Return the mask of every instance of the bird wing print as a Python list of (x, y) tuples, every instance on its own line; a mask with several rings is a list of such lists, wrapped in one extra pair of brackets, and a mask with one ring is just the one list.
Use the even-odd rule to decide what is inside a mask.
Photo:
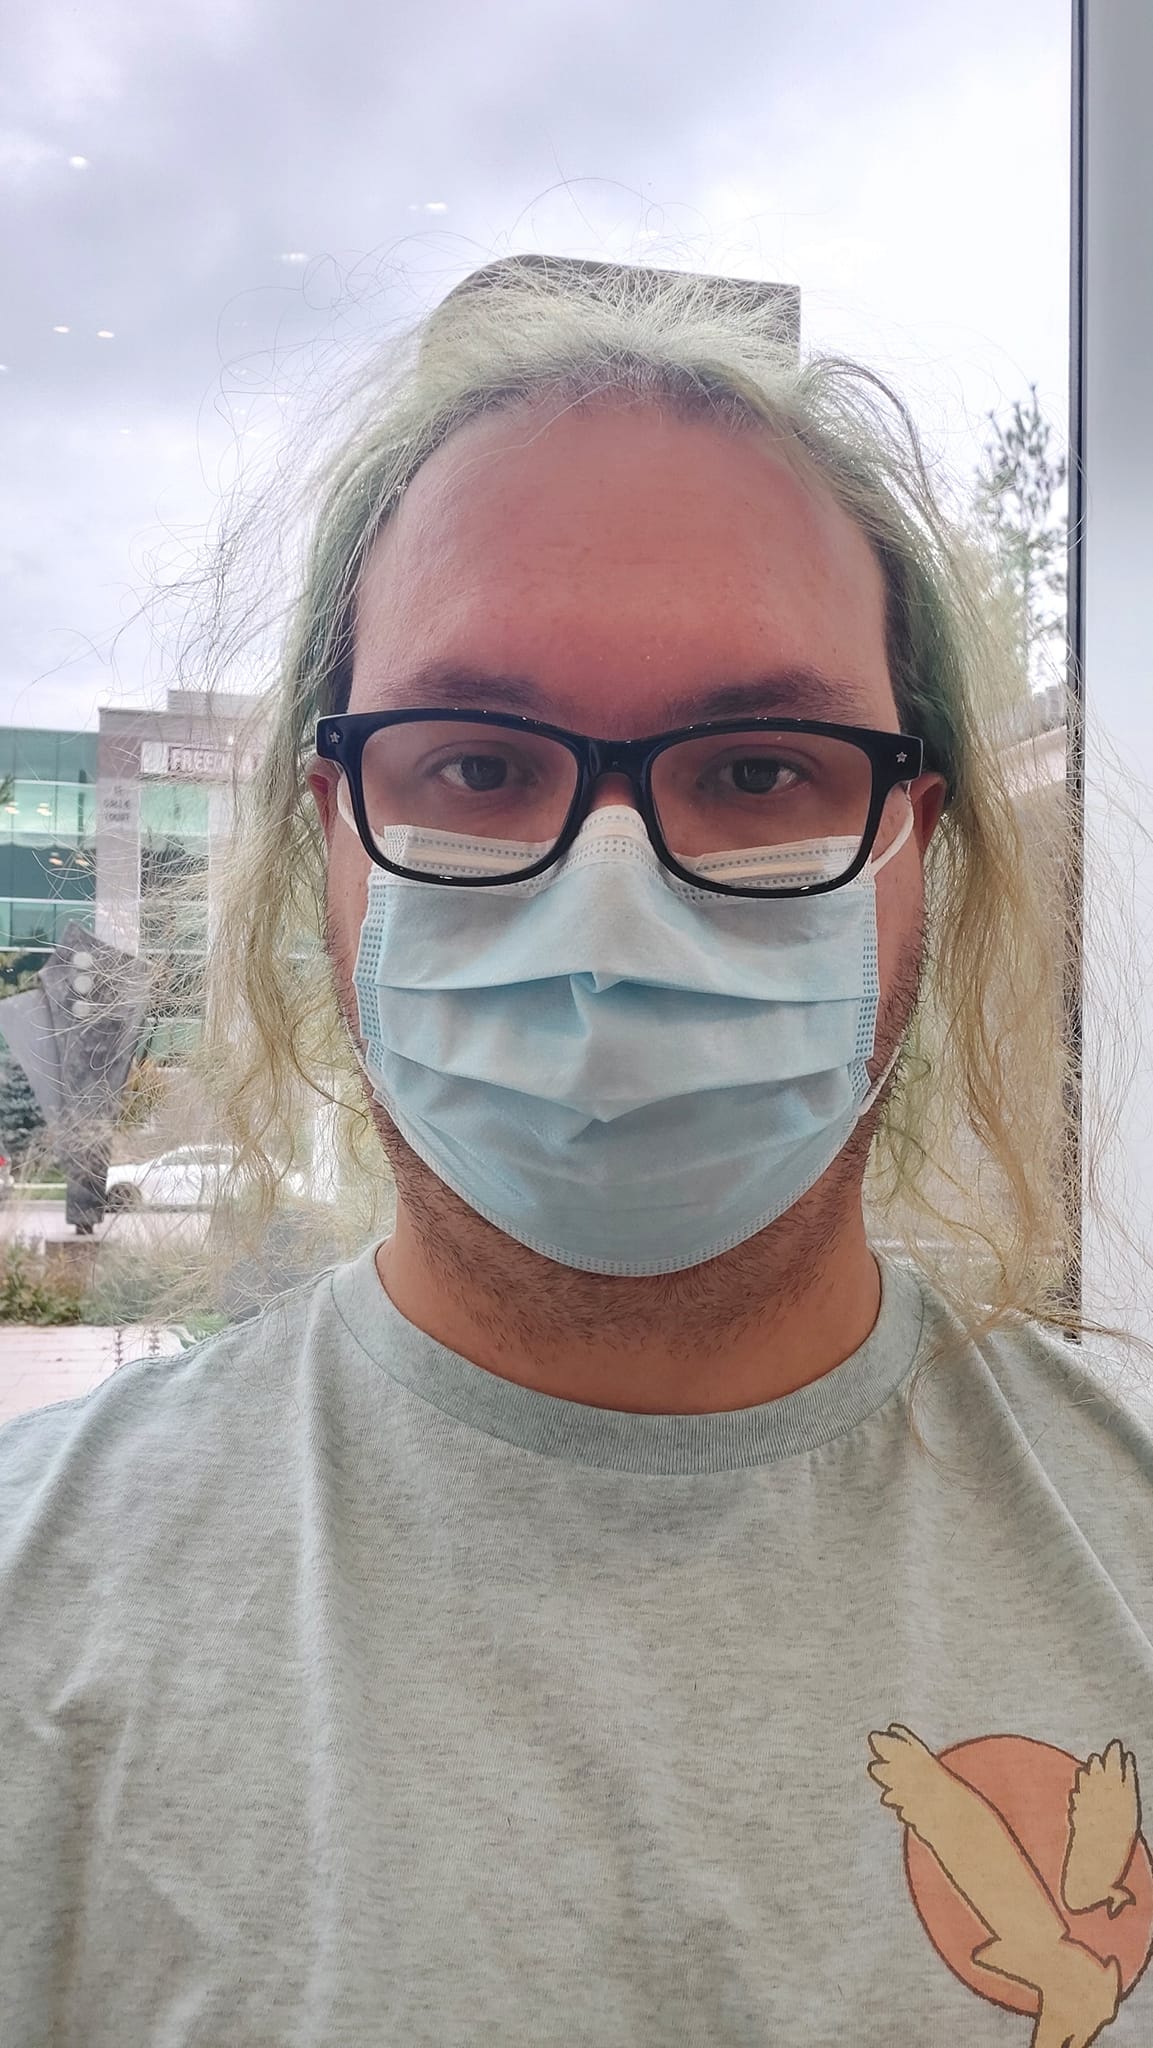
[(868, 1738), (875, 1759), (868, 1773), (882, 1788), (882, 1800), (932, 1853), (953, 1885), (988, 1929), (991, 1939), (971, 1952), (974, 1965), (996, 1976), (1021, 1982), (1037, 1991), (1040, 2006), (1031, 2048), (1088, 2048), (1119, 2008), (1121, 1987), (1118, 1961), (1100, 1962), (1088, 1949), (1070, 1940), (1064, 1922), (1042, 1880), (1006, 1824), (986, 1800), (950, 1772), (913, 1732), (896, 1723)]
[(1117, 1740), (1109, 1744), (1103, 1755), (1093, 1755), (1078, 1769), (1069, 1802), (1069, 1837), (1062, 1877), (1062, 1897), (1067, 1908), (1076, 1914), (1105, 1903), (1111, 1918), (1134, 1902), (1134, 1894), (1122, 1885), (1140, 1832), (1141, 1814), (1135, 1758)]

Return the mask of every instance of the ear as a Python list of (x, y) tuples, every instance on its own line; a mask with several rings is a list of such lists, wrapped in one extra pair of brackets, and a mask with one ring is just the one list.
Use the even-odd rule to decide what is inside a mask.
[(924, 853), (940, 820), (947, 792), (947, 784), (944, 777), (936, 773), (927, 773), (913, 780), (908, 791), (914, 814), (914, 834), (919, 850)]
[(309, 761), (306, 771), (306, 781), (316, 806), (321, 826), (327, 845), (331, 845), (332, 834), (338, 817), (336, 802), (340, 771), (337, 765), (314, 755)]

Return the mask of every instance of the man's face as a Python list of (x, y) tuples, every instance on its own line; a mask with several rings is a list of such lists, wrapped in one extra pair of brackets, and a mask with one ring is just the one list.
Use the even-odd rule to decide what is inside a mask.
[[(625, 738), (691, 722), (691, 715), (669, 718), (664, 700), (760, 679), (775, 669), (803, 664), (837, 680), (837, 692), (816, 690), (808, 703), (764, 709), (895, 731), (900, 728), (885, 655), (883, 577), (866, 539), (829, 496), (799, 481), (761, 437), (663, 416), (655, 409), (617, 405), (556, 411), (539, 407), (491, 416), (458, 432), (418, 473), (367, 562), (360, 589), (350, 711), (453, 703), (452, 690), (413, 680), (430, 666), (534, 682), (542, 701), (534, 715), (574, 731)], [(906, 1019), (886, 1016), (886, 994), (898, 986), (907, 1012), (910, 956), (918, 951), (922, 909), (921, 852), (935, 824), (945, 786), (930, 774), (912, 785), (916, 829), (877, 881), (881, 1006), (876, 1074)], [(321, 769), (311, 779), (328, 841), (328, 930), (346, 1013), (354, 1017), (351, 982), (371, 866), (362, 845), (336, 812), (332, 778)], [(598, 786), (595, 805), (632, 801), (626, 779), (611, 775)], [(524, 710), (493, 690), (489, 708)]]

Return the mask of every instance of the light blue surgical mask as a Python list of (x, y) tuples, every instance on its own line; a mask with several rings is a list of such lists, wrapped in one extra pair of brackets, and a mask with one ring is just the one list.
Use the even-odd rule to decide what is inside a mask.
[[(913, 807), (888, 851), (845, 888), (809, 898), (726, 897), (690, 886), (663, 868), (633, 807), (606, 806), (590, 813), (568, 853), (551, 869), (514, 885), (464, 889), (372, 871), (355, 972), (364, 1067), (375, 1096), (415, 1152), (469, 1207), (524, 1245), (567, 1267), (619, 1276), (660, 1275), (696, 1266), (743, 1242), (787, 1212), (829, 1168), (893, 1069), (869, 1084), (879, 998), (874, 874), (902, 848), (913, 826)], [(760, 874), (811, 882), (842, 871), (857, 842), (826, 841), (716, 855), (693, 864), (701, 873), (755, 887)], [(458, 835), (398, 826), (384, 851), (407, 867), (477, 873), (484, 844)], [(526, 866), (544, 849), (524, 846)]]

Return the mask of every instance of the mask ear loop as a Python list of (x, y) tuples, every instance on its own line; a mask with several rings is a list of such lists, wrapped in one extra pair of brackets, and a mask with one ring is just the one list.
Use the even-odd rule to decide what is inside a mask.
[(912, 801), (906, 788), (905, 794), (907, 801), (907, 815), (903, 825), (895, 839), (882, 856), (877, 860), (869, 863), (869, 873), (876, 876), (885, 866), (904, 846), (912, 833), (914, 822), (914, 811)]
[(359, 829), (352, 811), (350, 785), (342, 769), (339, 773), (336, 800), (337, 815), (359, 839)]
[[(875, 875), (902, 849), (912, 833), (915, 816), (912, 801), (906, 789), (908, 807), (906, 819), (895, 840), (878, 861), (870, 864), (869, 874)], [(873, 1085), (857, 1113), (858, 1122), (865, 1116), (875, 1103), (897, 1065), (904, 1043), (902, 1038), (882, 1073)]]

